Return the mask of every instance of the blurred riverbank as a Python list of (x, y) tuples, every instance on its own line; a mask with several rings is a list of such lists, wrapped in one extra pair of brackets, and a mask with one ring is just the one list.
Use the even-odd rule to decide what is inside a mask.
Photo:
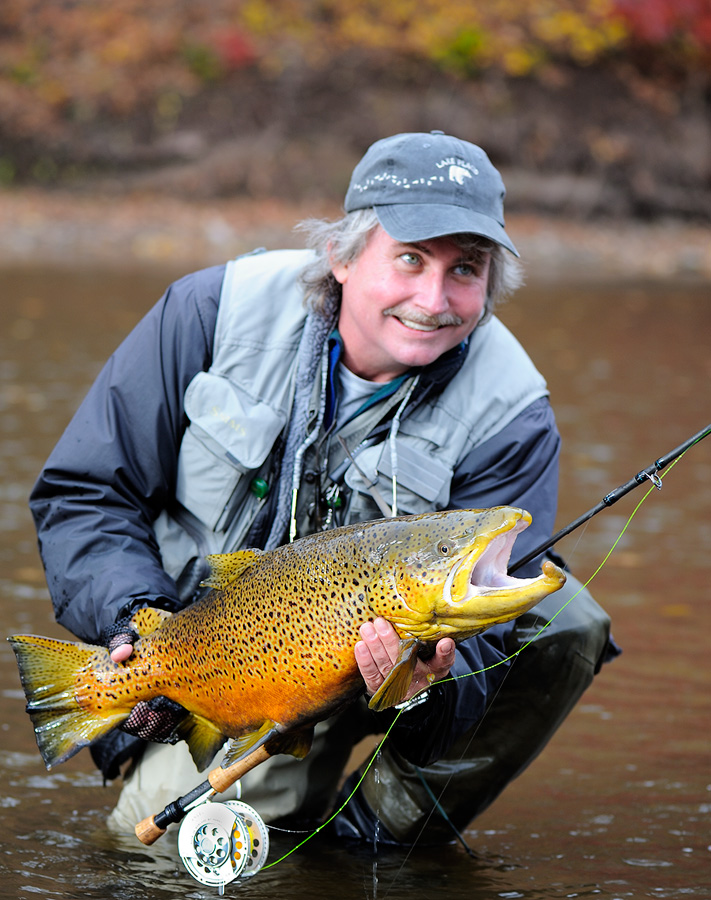
[[(184, 271), (218, 263), (259, 246), (270, 248), (302, 246), (302, 238), (292, 230), (295, 223), (309, 216), (339, 217), (339, 206), (322, 202), (293, 204), (271, 200), (240, 199), (197, 201), (174, 199), (158, 194), (91, 195), (29, 188), (0, 191), (0, 267), (30, 266), (109, 267), (163, 267)], [(537, 280), (674, 280), (711, 281), (711, 243), (708, 226), (691, 224), (675, 220), (645, 222), (620, 219), (588, 221), (519, 213), (507, 215), (507, 227), (522, 255), (528, 279)]]

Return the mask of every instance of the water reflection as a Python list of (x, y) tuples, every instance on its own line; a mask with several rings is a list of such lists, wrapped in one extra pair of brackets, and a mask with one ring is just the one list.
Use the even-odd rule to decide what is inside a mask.
[[(336, 846), (320, 836), (243, 887), (227, 887), (227, 896), (241, 890), (255, 897), (301, 896), (404, 897), (440, 893), (449, 898), (654, 897), (707, 897), (711, 889), (711, 787), (708, 728), (711, 675), (707, 646), (711, 614), (706, 598), (711, 555), (711, 440), (692, 449), (665, 478), (662, 492), (652, 491), (591, 589), (610, 611), (625, 654), (599, 678), (544, 754), (466, 834), (479, 859), (471, 860), (459, 846), (398, 852)], [(707, 288), (688, 285), (602, 286), (557, 285), (527, 288), (502, 314), (548, 377), (564, 443), (559, 526), (564, 525), (711, 420), (710, 406), (704, 402), (711, 366), (707, 346), (711, 315)], [(15, 271), (2, 271), (0, 315), (0, 608), (6, 632), (31, 631), (61, 637), (67, 636), (53, 621), (26, 503), (33, 477), (109, 352), (177, 273)], [(1, 894), (19, 898), (201, 898), (217, 894), (197, 884), (183, 871), (170, 836), (152, 848), (110, 837), (102, 826), (118, 788), (104, 787), (85, 753), (47, 775), (36, 750), (10, 647), (0, 642), (3, 743), (0, 754)], [(566, 539), (560, 548), (580, 577), (589, 578), (609, 550), (646, 488), (640, 488)], [(275, 833), (271, 858), (276, 859), (302, 837)]]

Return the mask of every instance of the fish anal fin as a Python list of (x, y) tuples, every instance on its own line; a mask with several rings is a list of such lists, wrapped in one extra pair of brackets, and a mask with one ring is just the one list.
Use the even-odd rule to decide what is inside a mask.
[(156, 631), (167, 619), (171, 618), (173, 614), (167, 611), (151, 607), (144, 607), (137, 610), (132, 616), (130, 621), (131, 625), (140, 636), (143, 637)]
[(313, 727), (306, 728), (281, 734), (277, 737), (269, 739), (266, 743), (266, 748), (271, 755), (282, 754), (288, 754), (293, 756), (298, 759), (303, 759), (309, 752), (313, 743), (314, 731)]
[(368, 705), (370, 709), (377, 712), (395, 706), (404, 700), (410, 687), (418, 657), (417, 651), (419, 644), (416, 639), (400, 640), (400, 646), (397, 659), (392, 669), (383, 683), (370, 700)]
[(210, 573), (208, 577), (202, 584), (223, 591), (236, 581), (243, 573), (254, 565), (261, 555), (259, 550), (244, 550), (232, 553), (210, 555), (205, 558), (210, 566)]
[(221, 766), (225, 768), (245, 757), (272, 738), (283, 737), (280, 727), (272, 719), (266, 719), (259, 728), (232, 739)]
[(186, 741), (193, 760), (199, 771), (204, 770), (225, 742), (226, 736), (208, 720), (201, 716), (194, 714), (188, 714), (178, 726), (176, 731), (180, 738)]

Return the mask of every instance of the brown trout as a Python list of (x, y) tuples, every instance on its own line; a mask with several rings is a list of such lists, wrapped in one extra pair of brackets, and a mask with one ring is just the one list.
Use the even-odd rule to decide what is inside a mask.
[(506, 573), (514, 537), (532, 522), (529, 512), (501, 506), (490, 510), (457, 510), (373, 521), (312, 535), (268, 552), (249, 550), (210, 557), (209, 594), (175, 615), (146, 607), (135, 614), (132, 622), (140, 636), (128, 661), (113, 663), (104, 647), (27, 635), (11, 636), (39, 748), (47, 768), (61, 763), (106, 732), (124, 722), (137, 702), (164, 695), (183, 706), (186, 714), (177, 729), (200, 769), (207, 765), (227, 737), (233, 739), (224, 765), (230, 765), (265, 743), (269, 751), (304, 756), (310, 748), (314, 724), (356, 698), (365, 688), (353, 655), (361, 623), (382, 616), (393, 624), (401, 640), (398, 661), (378, 692), (370, 699), (370, 707), (378, 711), (402, 702), (409, 686), (420, 649), (447, 635), (459, 641), (519, 616), (565, 583), (564, 573), (548, 560), (538, 578), (516, 579)]

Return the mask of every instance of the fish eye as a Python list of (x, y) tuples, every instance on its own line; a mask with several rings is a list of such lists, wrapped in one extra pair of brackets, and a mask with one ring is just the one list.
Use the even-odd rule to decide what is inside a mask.
[(440, 555), (445, 556), (449, 556), (452, 551), (452, 548), (448, 542), (444, 541), (440, 541), (437, 546), (437, 550)]

